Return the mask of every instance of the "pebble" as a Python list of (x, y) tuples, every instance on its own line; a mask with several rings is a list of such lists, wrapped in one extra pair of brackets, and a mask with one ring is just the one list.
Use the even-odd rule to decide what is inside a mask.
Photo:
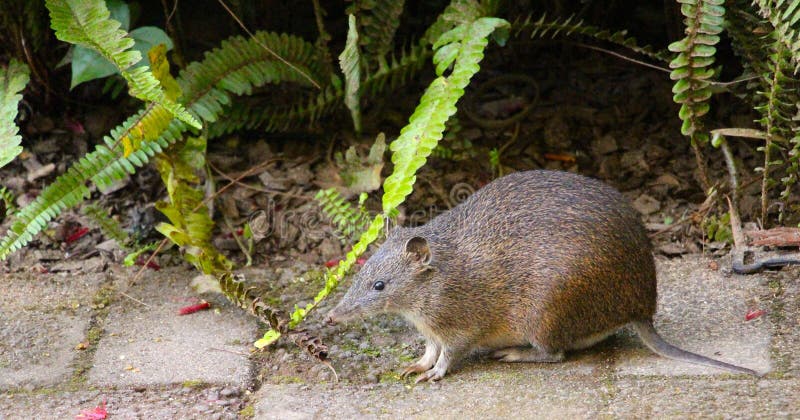
[(240, 390), (236, 388), (231, 387), (227, 387), (220, 391), (220, 395), (225, 398), (238, 397), (236, 396), (240, 395)]
[(654, 198), (646, 194), (641, 194), (632, 204), (635, 209), (639, 212), (644, 215), (649, 215), (654, 213), (658, 211), (661, 207), (661, 202)]

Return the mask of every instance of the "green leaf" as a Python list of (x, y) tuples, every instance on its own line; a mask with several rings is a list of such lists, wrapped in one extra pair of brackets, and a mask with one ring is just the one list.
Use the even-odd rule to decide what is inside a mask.
[(121, 28), (126, 31), (130, 29), (130, 10), (129, 5), (125, 2), (121, 0), (106, 0), (106, 5), (109, 10), (111, 19), (113, 19), (120, 22)]
[(436, 67), (435, 71), (437, 76), (442, 76), (455, 60), (460, 50), (460, 43), (451, 43), (437, 50), (433, 57), (433, 61)]
[[(180, 104), (167, 98), (156, 78), (144, 67), (130, 68), (141, 60), (142, 55), (137, 50), (131, 50), (135, 43), (121, 27), (120, 22), (110, 18), (110, 13), (103, 0), (46, 0), (46, 4), (51, 16), (51, 25), (56, 33), (56, 37), (63, 41), (84, 46), (93, 49), (115, 65), (124, 79), (128, 82), (130, 94), (146, 102), (154, 102), (185, 123), (198, 129), (202, 127), (199, 121)], [(152, 36), (145, 31), (144, 38)]]
[(696, 44), (690, 53), (691, 57), (713, 57), (716, 52), (716, 48), (712, 46)]
[(133, 49), (139, 52), (144, 58), (146, 59), (136, 65), (151, 65), (148, 56), (148, 52), (157, 45), (162, 44), (166, 46), (168, 52), (174, 48), (174, 44), (167, 34), (160, 28), (149, 26), (137, 28), (130, 32), (130, 36), (135, 42)]
[(684, 52), (688, 50), (689, 48), (689, 38), (684, 38), (684, 39), (677, 41), (674, 42), (668, 45), (668, 50), (672, 52)]
[(20, 145), (22, 137), (18, 135), (18, 128), (14, 121), (18, 112), (18, 105), (23, 96), (19, 93), (25, 88), (29, 80), (29, 71), (27, 65), (12, 59), (7, 67), (0, 69), (0, 167), (4, 166), (14, 159), (23, 150)]
[(256, 348), (261, 349), (268, 346), (273, 343), (280, 338), (281, 335), (280, 332), (271, 329), (264, 333), (263, 337), (255, 342), (254, 345)]
[(70, 85), (70, 90), (82, 83), (93, 80), (110, 76), (115, 74), (119, 74), (117, 67), (94, 50), (76, 44), (72, 53), (71, 69), (72, 75)]
[(360, 54), (358, 44), (359, 37), (356, 28), (356, 21), (355, 16), (351, 14), (348, 19), (349, 26), (345, 48), (339, 56), (339, 61), (340, 67), (345, 77), (345, 93), (344, 102), (350, 111), (356, 133), (361, 133), (360, 92)]

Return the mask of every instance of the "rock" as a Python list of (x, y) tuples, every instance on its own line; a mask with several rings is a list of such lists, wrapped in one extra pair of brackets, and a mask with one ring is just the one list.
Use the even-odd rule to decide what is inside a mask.
[(645, 175), (650, 169), (650, 167), (647, 163), (644, 157), (644, 153), (640, 150), (632, 150), (624, 153), (620, 159), (620, 165), (625, 170), (633, 172), (634, 175), (639, 176)]
[(340, 257), (344, 255), (339, 241), (331, 238), (326, 238), (321, 241), (318, 247), (318, 251), (321, 255), (326, 261), (333, 258)]
[(598, 170), (598, 177), (602, 179), (612, 179), (619, 175), (620, 169), (620, 158), (616, 155), (610, 155), (608, 156), (604, 156), (600, 158), (600, 162)]
[(95, 273), (102, 272), (105, 268), (106, 264), (102, 257), (95, 257), (83, 260), (68, 260), (57, 263), (50, 267), (49, 271), (53, 273), (62, 272), (68, 272), (75, 273), (79, 272), (88, 273)]
[(632, 204), (635, 209), (644, 215), (649, 215), (654, 213), (660, 209), (661, 205), (660, 201), (646, 194), (641, 194)]
[(306, 163), (287, 169), (286, 173), (286, 177), (291, 180), (300, 185), (309, 185), (314, 176), (313, 172), (310, 169), (309, 164)]
[(663, 253), (664, 255), (671, 256), (678, 256), (687, 253), (686, 249), (683, 245), (679, 243), (671, 242), (658, 247), (659, 252)]
[(265, 171), (258, 175), (259, 179), (265, 187), (282, 191), (287, 189), (287, 185), (285, 180), (276, 178), (269, 171)]
[(99, 251), (113, 255), (118, 252), (121, 252), (122, 250), (116, 240), (112, 239), (107, 240), (102, 242), (96, 245), (95, 248)]
[(679, 179), (674, 175), (670, 173), (664, 173), (654, 180), (650, 185), (666, 185), (670, 187), (680, 188), (681, 184)]
[(543, 135), (545, 144), (549, 150), (547, 151), (571, 150), (572, 144), (570, 137), (571, 129), (563, 118), (558, 114), (554, 114), (553, 117), (548, 120), (545, 126)]
[(617, 142), (615, 138), (609, 134), (608, 134), (596, 139), (592, 143), (592, 149), (593, 153), (597, 156), (607, 155), (617, 151), (619, 148)]

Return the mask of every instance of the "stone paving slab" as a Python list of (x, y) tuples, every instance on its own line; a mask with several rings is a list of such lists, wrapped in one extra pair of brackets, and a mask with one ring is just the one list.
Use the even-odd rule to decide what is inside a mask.
[(5, 420), (27, 419), (46, 420), (58, 420), (73, 419), (84, 411), (92, 410), (104, 402), (109, 419), (141, 419), (145, 420), (162, 419), (176, 420), (189, 419), (236, 419), (241, 406), (239, 395), (220, 395), (225, 393), (215, 388), (203, 389), (199, 388), (179, 387), (174, 389), (166, 388), (145, 389), (95, 390), (69, 391), (56, 393), (0, 394), (0, 419)]
[(257, 419), (295, 419), (318, 418), (348, 419), (357, 418), (591, 418), (597, 416), (610, 398), (609, 389), (601, 377), (578, 375), (574, 377), (532, 371), (515, 365), (489, 363), (493, 368), (479, 367), (466, 369), (440, 383), (413, 385), (398, 383), (366, 385), (368, 386), (340, 385), (264, 384), (254, 397)]
[(671, 377), (625, 378), (614, 380), (607, 377), (553, 377), (535, 373), (509, 374), (505, 368), (496, 373), (470, 374), (438, 384), (405, 385), (401, 384), (381, 384), (369, 386), (342, 385), (331, 387), (298, 384), (266, 385), (256, 394), (256, 419), (369, 418), (441, 418), (445, 419), (490, 418), (537, 419), (544, 418), (798, 418), (800, 414), (800, 380), (734, 379), (715, 379), (703, 378), (683, 379)]
[(42, 274), (24, 273), (0, 275), (0, 288), (2, 295), (0, 302), (0, 389), (31, 388), (56, 385), (69, 379), (72, 374), (72, 364), (77, 354), (75, 347), (84, 340), (93, 313), (91, 307), (93, 297), (100, 285), (106, 278), (104, 274), (87, 275), (78, 277), (61, 274)]
[[(713, 358), (763, 372), (770, 370), (770, 341), (772, 326), (768, 315), (749, 321), (745, 320), (749, 302), (753, 302), (765, 287), (758, 282), (759, 276), (726, 276), (723, 270), (714, 270), (708, 267), (712, 260), (699, 256), (688, 256), (683, 258), (658, 261), (659, 299), (655, 323), (664, 338), (673, 344), (690, 351)], [(672, 360), (657, 356), (641, 345), (623, 346), (617, 356), (617, 373), (621, 375), (654, 375), (665, 376), (702, 375), (725, 375), (725, 371)]]
[(607, 410), (608, 414), (621, 418), (786, 418), (796, 419), (800, 417), (800, 379), (776, 380), (737, 379), (711, 381), (697, 378), (687, 379), (647, 379), (625, 378), (614, 382), (614, 396)]
[(186, 270), (167, 270), (149, 273), (134, 286), (127, 289), (125, 294), (147, 305), (125, 298), (113, 305), (105, 323), (105, 333), (98, 346), (93, 366), (88, 375), (90, 384), (101, 386), (148, 386), (193, 382), (243, 385), (249, 382), (250, 366), (248, 348), (256, 338), (256, 321), (243, 311), (223, 302), (224, 298), (216, 300), (211, 309), (184, 316), (178, 315), (180, 308), (192, 304), (196, 293), (190, 288)]

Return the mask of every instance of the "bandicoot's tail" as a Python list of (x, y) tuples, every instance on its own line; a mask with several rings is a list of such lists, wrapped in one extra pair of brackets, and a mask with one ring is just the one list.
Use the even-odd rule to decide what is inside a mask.
[(636, 321), (631, 323), (634, 329), (645, 345), (658, 355), (673, 359), (701, 365), (709, 366), (735, 373), (743, 373), (755, 376), (764, 376), (753, 370), (723, 362), (683, 350), (665, 341), (658, 333), (655, 329), (651, 321)]

